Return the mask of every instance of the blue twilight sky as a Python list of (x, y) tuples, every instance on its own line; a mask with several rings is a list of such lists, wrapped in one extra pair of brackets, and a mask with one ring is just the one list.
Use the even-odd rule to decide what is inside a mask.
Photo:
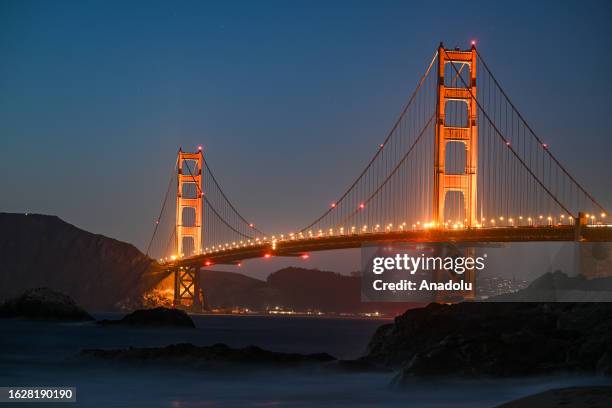
[[(305, 224), (328, 206), (364, 166), (390, 127), (441, 39), (449, 46), (467, 47), (473, 38), (492, 69), (530, 123), (573, 174), (609, 208), (612, 204), (612, 136), (610, 130), (612, 80), (608, 72), (612, 66), (612, 7), (610, 2), (528, 2), (274, 1), (0, 1), (0, 211), (53, 213), (80, 227), (146, 247), (178, 146), (190, 149), (202, 143), (219, 180), (242, 212), (268, 231), (289, 231)], [(336, 256), (322, 254), (310, 260), (332, 268)], [(358, 261), (336, 265), (338, 269), (357, 269)], [(255, 262), (252, 267), (257, 275), (270, 268)]]

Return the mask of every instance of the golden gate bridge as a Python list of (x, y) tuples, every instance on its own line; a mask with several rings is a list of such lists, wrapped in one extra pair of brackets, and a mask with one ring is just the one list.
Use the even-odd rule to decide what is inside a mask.
[(553, 154), (547, 142), (539, 137), (512, 102), (473, 43), (468, 50), (446, 49), (441, 43), (396, 121), (365, 168), (347, 189), (308, 225), (289, 231), (273, 234), (266, 233), (238, 211), (217, 181), (200, 146), (196, 152), (179, 151), (147, 251), (156, 260), (156, 267), (175, 275), (175, 305), (191, 306), (197, 301), (199, 268), (219, 264), (240, 265), (243, 260), (279, 256), (309, 257), (309, 252), (359, 247), (365, 243), (390, 242), (498, 242), (525, 241), (612, 241), (612, 226), (606, 223), (607, 211), (569, 172)]

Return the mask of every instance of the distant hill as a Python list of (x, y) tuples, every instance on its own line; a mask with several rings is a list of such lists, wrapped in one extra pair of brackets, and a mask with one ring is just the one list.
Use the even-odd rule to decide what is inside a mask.
[(68, 223), (55, 216), (32, 214), (22, 214), (0, 213), (0, 300), (19, 295), (29, 288), (48, 287), (71, 296), (76, 302), (89, 310), (114, 310), (118, 302), (130, 297), (139, 298), (144, 290), (154, 286), (162, 277), (152, 273), (149, 269), (151, 261), (133, 245), (100, 235), (87, 232)]
[(325, 312), (341, 312), (354, 313), (378, 311), (394, 315), (402, 312), (414, 305), (407, 303), (362, 303), (360, 299), (360, 276), (349, 276), (327, 271), (294, 267), (287, 267), (271, 274), (266, 281), (250, 278), (244, 275), (236, 273), (202, 270), (200, 276), (200, 283), (209, 304), (212, 308), (243, 307), (258, 310), (263, 310), (277, 306), (302, 311), (309, 310), (317, 310)]

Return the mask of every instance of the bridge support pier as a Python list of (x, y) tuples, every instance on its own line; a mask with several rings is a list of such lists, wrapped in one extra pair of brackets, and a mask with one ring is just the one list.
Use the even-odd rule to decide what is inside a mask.
[(178, 267), (178, 269), (174, 270), (175, 281), (174, 290), (174, 307), (185, 308), (197, 312), (202, 311), (202, 304), (200, 300), (199, 267), (191, 266), (186, 267)]
[(582, 236), (582, 232), (584, 228), (587, 224), (588, 220), (584, 212), (580, 212), (579, 211), (578, 216), (575, 220), (574, 225), (574, 239), (575, 241), (579, 241), (583, 240)]

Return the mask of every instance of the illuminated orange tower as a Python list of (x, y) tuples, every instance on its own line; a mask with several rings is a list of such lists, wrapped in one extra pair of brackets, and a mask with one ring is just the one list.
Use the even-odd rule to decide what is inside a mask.
[[(203, 158), (201, 149), (194, 153), (190, 152), (184, 152), (179, 148), (178, 157), (177, 198), (176, 207), (176, 243), (177, 255), (180, 257), (193, 255), (201, 252), (202, 210), (202, 200), (203, 196), (202, 183), (202, 170)], [(185, 253), (185, 238), (192, 240), (193, 246), (193, 253)], [(191, 211), (191, 223), (186, 222), (187, 209)]]
[[(176, 249), (179, 257), (190, 256), (201, 252), (201, 242), (203, 197), (202, 180), (203, 156), (200, 147), (197, 152), (184, 152), (180, 148), (178, 154), (178, 165), (176, 215)], [(174, 305), (193, 309), (197, 311), (201, 306), (199, 300), (199, 267), (195, 265), (180, 267), (175, 271)], [(193, 246), (185, 254), (185, 239), (191, 240)], [(190, 216), (185, 217), (190, 212)]]
[[(447, 50), (441, 43), (438, 52), (438, 59), (437, 120), (435, 132), (434, 161), (433, 218), (438, 227), (444, 226), (446, 192), (457, 191), (462, 193), (465, 213), (465, 224), (469, 227), (477, 225), (477, 183), (478, 149), (477, 107), (476, 98), (476, 51), (474, 44), (470, 50)], [(464, 143), (466, 155), (464, 172), (459, 174), (446, 173), (446, 145), (450, 142)], [(447, 126), (445, 110), (447, 101), (457, 101), (464, 102), (467, 106), (467, 126), (463, 127), (453, 126)], [(457, 87), (445, 86), (445, 75), (459, 77), (462, 68), (469, 68), (469, 79), (465, 84), (461, 81), (457, 82)], [(451, 62), (457, 67), (450, 66)]]

